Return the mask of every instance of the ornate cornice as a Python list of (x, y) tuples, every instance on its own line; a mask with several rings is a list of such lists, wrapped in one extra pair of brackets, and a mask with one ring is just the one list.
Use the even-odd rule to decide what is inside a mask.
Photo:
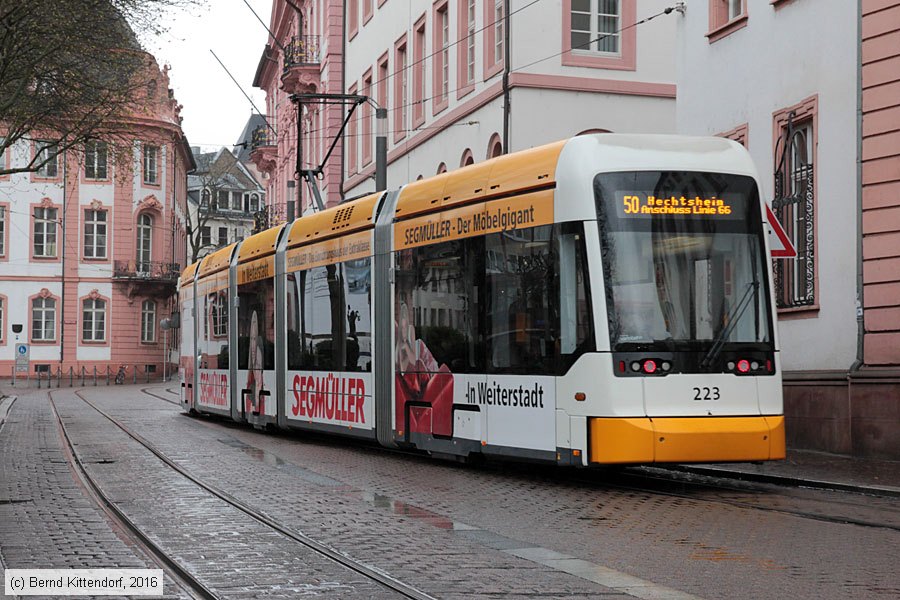
[(155, 210), (160, 212), (163, 210), (163, 206), (156, 197), (155, 195), (151, 194), (144, 198), (139, 204), (139, 210)]

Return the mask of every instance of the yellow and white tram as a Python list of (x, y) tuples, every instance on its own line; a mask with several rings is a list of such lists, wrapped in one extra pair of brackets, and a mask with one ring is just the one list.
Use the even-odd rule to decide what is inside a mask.
[(605, 134), (580, 137), (504, 156), (309, 215), (222, 249), (185, 269), (180, 281), (182, 337), (182, 404), (186, 410), (220, 415), (255, 425), (322, 431), (451, 456), (500, 456), (586, 466), (591, 464), (773, 460), (785, 457), (781, 382), (763, 201), (752, 161), (741, 145), (719, 138)]

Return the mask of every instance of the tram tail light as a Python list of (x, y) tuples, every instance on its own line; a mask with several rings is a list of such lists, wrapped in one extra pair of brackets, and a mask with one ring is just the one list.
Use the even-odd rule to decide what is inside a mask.
[(737, 371), (743, 374), (745, 374), (749, 372), (751, 368), (751, 365), (749, 361), (745, 359), (742, 359), (737, 362), (736, 367)]
[(619, 372), (624, 373), (626, 369), (625, 362), (626, 361), (620, 360), (618, 364)]
[(771, 360), (766, 360), (766, 369), (769, 373), (773, 372), (773, 365)]
[(652, 374), (656, 372), (657, 368), (657, 365), (655, 361), (651, 359), (649, 359), (643, 362), (643, 371), (648, 374)]

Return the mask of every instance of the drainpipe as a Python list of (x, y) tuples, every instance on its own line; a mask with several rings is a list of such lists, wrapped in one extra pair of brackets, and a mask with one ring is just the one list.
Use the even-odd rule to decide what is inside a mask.
[[(346, 93), (346, 63), (347, 27), (346, 8), (347, 2), (341, 3), (342, 9), (341, 66), (341, 94)], [(339, 170), (340, 176), (338, 194), (342, 200), (344, 197), (344, 185), (345, 179), (344, 174), (344, 170), (346, 162), (346, 138), (342, 135), (341, 146), (341, 161)], [(325, 118), (326, 124), (328, 119), (327, 104), (324, 109), (326, 111)], [(343, 106), (340, 111), (343, 113)], [(343, 120), (343, 114), (341, 116)]]
[(60, 338), (60, 357), (59, 355), (60, 368), (62, 368), (64, 358), (65, 338), (64, 334), (65, 330), (65, 297), (66, 273), (65, 269), (66, 263), (66, 230), (67, 196), (66, 192), (67, 174), (67, 151), (63, 150), (63, 155), (62, 199), (62, 221), (61, 226), (62, 234), (61, 238), (62, 242), (61, 247), (61, 289), (60, 326), (59, 330)]
[(510, 0), (504, 0), (504, 69), (502, 81), (503, 91), (503, 154), (508, 154), (510, 151), (510, 99), (511, 95), (509, 86), (510, 60), (511, 53), (510, 46), (511, 37)]
[(850, 367), (850, 372), (857, 372), (864, 364), (864, 336), (865, 332), (864, 315), (863, 239), (862, 153), (863, 149), (862, 66), (862, 0), (858, 0), (857, 47), (857, 110), (856, 129), (857, 154), (856, 158), (857, 218), (857, 275), (856, 279), (857, 289), (857, 354), (855, 362)]

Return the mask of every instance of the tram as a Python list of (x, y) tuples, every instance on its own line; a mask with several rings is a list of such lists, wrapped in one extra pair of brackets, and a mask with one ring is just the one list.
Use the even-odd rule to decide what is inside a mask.
[(503, 156), (317, 212), (227, 246), (186, 268), (180, 278), (182, 405), (185, 411), (221, 416), (256, 426), (324, 432), (461, 459), (484, 456), (575, 465), (761, 461), (785, 458), (785, 444), (779, 352), (773, 312), (772, 272), (758, 176), (746, 149), (728, 139), (675, 136), (602, 134), (583, 136)]

